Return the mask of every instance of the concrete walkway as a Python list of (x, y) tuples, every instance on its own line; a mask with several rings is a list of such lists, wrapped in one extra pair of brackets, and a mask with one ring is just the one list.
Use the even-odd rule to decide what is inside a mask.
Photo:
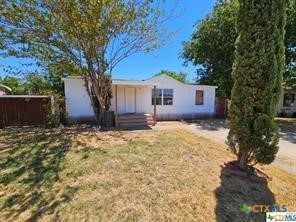
[[(220, 119), (209, 119), (205, 120), (198, 120), (194, 122), (181, 122), (177, 121), (163, 122), (158, 122), (156, 126), (153, 127), (153, 129), (158, 130), (183, 129), (215, 141), (221, 143), (225, 144), (229, 130), (224, 120)], [(286, 123), (279, 123), (280, 130), (280, 136), (281, 136), (279, 144), (280, 148), (276, 158), (272, 164), (277, 167), (286, 171), (292, 174), (296, 175), (296, 123), (292, 123), (287, 125)]]

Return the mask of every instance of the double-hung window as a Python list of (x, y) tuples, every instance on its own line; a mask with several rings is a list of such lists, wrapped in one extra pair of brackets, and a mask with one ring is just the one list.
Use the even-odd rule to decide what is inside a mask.
[[(156, 89), (156, 105), (173, 105), (173, 89)], [(154, 89), (152, 89), (152, 105), (154, 105)]]
[(173, 105), (173, 89), (163, 89), (163, 105)]

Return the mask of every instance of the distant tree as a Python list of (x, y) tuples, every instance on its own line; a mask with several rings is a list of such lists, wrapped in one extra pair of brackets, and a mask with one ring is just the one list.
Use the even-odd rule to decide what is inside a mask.
[(28, 73), (23, 77), (25, 78), (21, 78), (14, 76), (5, 76), (2, 80), (0, 77), (0, 83), (5, 85), (11, 88), (12, 90), (11, 92), (7, 92), (8, 94), (13, 95), (28, 95), (26, 94), (33, 95), (53, 94), (54, 89), (48, 80), (46, 80), (44, 76), (36, 73)]
[(286, 31), (285, 38), (285, 42), (286, 50), (285, 48), (286, 60), (286, 65), (284, 75), (284, 85), (287, 89), (288, 88), (296, 89), (296, 27), (296, 1), (290, 0), (290, 3), (288, 8), (287, 9), (287, 20), (285, 30)]
[(13, 90), (11, 91), (7, 91), (7, 94), (10, 95), (22, 95), (26, 94), (25, 89), (23, 85), (23, 83), (21, 79), (17, 77), (13, 76), (5, 76), (2, 80), (0, 77), (0, 83), (9, 87)]
[(255, 163), (270, 164), (274, 159), (278, 151), (279, 131), (274, 119), (277, 103), (281, 92), (282, 76), (284, 69), (285, 62), (284, 49), (284, 28), (286, 17), (286, 0), (257, 0), (253, 1), (245, 0), (239, 0), (238, 23), (238, 37), (236, 43), (235, 59), (232, 73), (234, 80), (234, 85), (232, 90), (230, 110), (229, 111), (230, 130), (228, 136), (228, 142), (231, 149), (237, 156), (240, 168), (245, 170), (248, 164), (257, 164)]
[(183, 72), (179, 71), (181, 72), (177, 72), (168, 70), (162, 70), (157, 74), (155, 74), (155, 76), (162, 75), (160, 74), (165, 74), (181, 82), (185, 83), (187, 80), (186, 81), (187, 75), (187, 74)]
[(44, 61), (39, 62), (39, 64), (43, 69), (44, 74), (44, 78), (51, 84), (53, 90), (57, 93), (62, 96), (64, 96), (64, 83), (62, 79), (68, 76), (77, 76), (81, 75), (81, 72), (79, 68), (75, 65), (68, 59), (66, 58), (62, 58), (56, 59), (52, 58), (52, 59)]
[(49, 81), (46, 80), (45, 77), (39, 74), (35, 73), (28, 73), (25, 77), (23, 87), (26, 93), (31, 95), (35, 95), (52, 94), (50, 93), (54, 90), (53, 89)]
[[(212, 12), (203, 19), (198, 22), (195, 30), (192, 34), (191, 39), (185, 42), (182, 55), (186, 62), (191, 62), (195, 65), (203, 67), (197, 69), (197, 81), (203, 84), (217, 85), (218, 87), (217, 96), (226, 97), (230, 99), (233, 82), (231, 75), (234, 58), (235, 48), (235, 41), (238, 35), (236, 28), (236, 23), (238, 8), (239, 7), (238, 0), (217, 0)], [(290, 87), (296, 88), (296, 28), (296, 1), (290, 0), (288, 5), (285, 41), (286, 62), (284, 76), (284, 85)]]
[(183, 57), (187, 62), (191, 62), (195, 65), (202, 65), (202, 67), (197, 70), (197, 81), (202, 84), (217, 85), (218, 87), (217, 96), (230, 98), (233, 81), (231, 77), (232, 65), (234, 60), (235, 42), (237, 35), (235, 27), (238, 7), (238, 2), (233, 0), (227, 1), (223, 0), (219, 0), (214, 7), (212, 13), (208, 15), (197, 24), (196, 29), (192, 34), (191, 39), (184, 43)]
[[(71, 0), (67, 1), (59, 0), (26, 0), (22, 1), (16, 0), (2, 0), (0, 4), (1, 9), (0, 13), (1, 47), (9, 56), (33, 57), (39, 61), (43, 60), (48, 61), (52, 60), (59, 61), (60, 58), (65, 59), (75, 66), (75, 70), (79, 70), (84, 79), (86, 88), (90, 96), (94, 110), (98, 117), (98, 122), (101, 123), (103, 114), (109, 108), (111, 93), (111, 79), (109, 74), (117, 64), (126, 58), (136, 53), (143, 52), (148, 52), (158, 48), (162, 45), (170, 33), (163, 27), (168, 18), (164, 13), (162, 6), (162, 0), (141, 0), (137, 1), (133, 0), (107, 0), (103, 1), (83, 0)], [(99, 103), (99, 107), (95, 106)]]

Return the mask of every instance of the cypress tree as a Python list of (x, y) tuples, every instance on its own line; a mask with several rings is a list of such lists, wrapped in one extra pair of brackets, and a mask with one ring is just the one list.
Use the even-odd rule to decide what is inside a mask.
[(229, 113), (229, 118), (230, 130), (228, 136), (228, 143), (231, 149), (237, 156), (239, 167), (243, 170), (247, 169), (248, 164), (257, 164), (255, 163), (270, 164), (274, 159), (278, 151), (279, 131), (274, 119), (276, 111), (276, 105), (278, 101), (281, 90), (283, 72), (285, 59), (284, 54), (284, 29), (286, 17), (286, 0), (239, 0), (239, 10), (237, 22), (238, 36), (236, 43), (235, 62), (234, 60), (232, 76), (234, 80), (234, 85), (231, 94), (231, 103)]

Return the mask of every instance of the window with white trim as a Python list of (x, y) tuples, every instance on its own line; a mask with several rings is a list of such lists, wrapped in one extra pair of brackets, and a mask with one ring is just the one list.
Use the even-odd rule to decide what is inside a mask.
[[(173, 105), (173, 89), (156, 89), (156, 105)], [(152, 89), (152, 105), (154, 105), (154, 89)]]

